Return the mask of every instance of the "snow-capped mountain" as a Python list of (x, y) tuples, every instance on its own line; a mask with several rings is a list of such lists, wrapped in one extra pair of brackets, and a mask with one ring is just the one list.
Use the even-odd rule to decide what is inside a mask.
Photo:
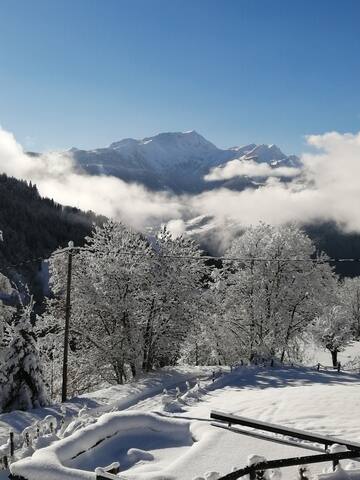
[(156, 190), (170, 190), (178, 193), (197, 192), (223, 186), (236, 189), (242, 189), (253, 184), (252, 179), (247, 177), (240, 177), (220, 182), (210, 182), (204, 180), (204, 176), (210, 172), (212, 168), (224, 165), (231, 160), (239, 158), (243, 160), (252, 160), (260, 163), (264, 162), (269, 164), (273, 167), (284, 166), (294, 166), (299, 164), (299, 159), (295, 156), (287, 156), (275, 145), (257, 145), (253, 144), (225, 149), (220, 149), (195, 131), (175, 132), (161, 133), (157, 135), (139, 140), (128, 138), (113, 143), (108, 147), (86, 151), (73, 148), (69, 151), (77, 164), (91, 174), (112, 175), (120, 178), (128, 182), (136, 182)]
[(248, 159), (252, 159), (259, 163), (267, 163), (273, 166), (279, 166), (298, 167), (300, 163), (299, 158), (294, 155), (286, 156), (279, 148), (279, 147), (273, 144), (269, 145), (263, 144), (259, 145), (253, 144), (240, 147), (234, 147), (229, 150), (233, 151), (237, 153), (237, 158)]

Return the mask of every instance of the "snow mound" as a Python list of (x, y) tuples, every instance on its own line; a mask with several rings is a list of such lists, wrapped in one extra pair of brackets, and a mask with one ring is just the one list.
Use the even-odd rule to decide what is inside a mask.
[[(147, 435), (152, 437), (157, 434), (171, 442), (190, 446), (192, 442), (190, 430), (190, 421), (161, 417), (155, 414), (133, 411), (131, 412), (120, 412), (104, 414), (96, 423), (87, 426), (83, 429), (74, 433), (68, 437), (58, 441), (45, 448), (36, 451), (31, 458), (26, 458), (13, 463), (10, 468), (12, 475), (22, 476), (28, 480), (79, 480), (96, 480), (95, 468), (102, 465), (91, 465), (95, 460), (105, 461), (104, 453), (119, 451), (119, 445), (123, 445), (135, 438), (142, 439)], [(149, 453), (138, 448), (127, 448), (126, 451), (132, 462), (142, 460), (150, 461), (153, 457)], [(121, 459), (120, 464), (127, 463)], [(115, 457), (113, 461), (119, 460)]]
[(139, 461), (149, 461), (154, 460), (154, 456), (150, 453), (144, 450), (136, 448), (132, 448), (128, 450), (127, 455), (130, 461), (134, 462), (135, 463)]
[(184, 404), (181, 400), (175, 399), (172, 400), (168, 402), (163, 405), (163, 409), (165, 412), (172, 413), (179, 413), (184, 412)]

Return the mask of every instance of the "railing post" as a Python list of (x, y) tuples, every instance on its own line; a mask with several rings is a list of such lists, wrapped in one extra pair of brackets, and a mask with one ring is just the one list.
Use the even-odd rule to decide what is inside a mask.
[(14, 454), (14, 432), (12, 431), (10, 431), (10, 457), (13, 458)]

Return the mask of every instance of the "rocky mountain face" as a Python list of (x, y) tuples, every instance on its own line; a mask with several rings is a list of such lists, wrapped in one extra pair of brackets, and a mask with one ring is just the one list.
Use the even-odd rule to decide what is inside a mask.
[(139, 183), (153, 190), (167, 190), (177, 193), (196, 193), (222, 186), (238, 190), (255, 185), (252, 178), (240, 177), (225, 181), (204, 181), (204, 176), (210, 172), (212, 168), (225, 165), (228, 161), (236, 159), (251, 160), (260, 163), (266, 163), (275, 168), (279, 166), (299, 166), (299, 159), (295, 155), (287, 156), (275, 145), (257, 145), (253, 144), (225, 149), (220, 149), (195, 131), (161, 133), (155, 136), (137, 140), (129, 138), (113, 143), (108, 147), (91, 150), (80, 150), (73, 147), (70, 151), (76, 164), (92, 175), (111, 175), (122, 179), (127, 182), (134, 182)]

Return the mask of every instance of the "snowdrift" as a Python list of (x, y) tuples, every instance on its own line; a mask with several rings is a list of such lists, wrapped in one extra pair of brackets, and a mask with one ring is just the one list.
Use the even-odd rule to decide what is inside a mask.
[[(191, 446), (193, 441), (190, 430), (190, 421), (161, 417), (155, 414), (133, 411), (131, 412), (120, 412), (105, 414), (94, 424), (90, 425), (68, 437), (54, 443), (48, 447), (36, 451), (32, 457), (23, 459), (12, 464), (10, 469), (12, 474), (24, 477), (28, 480), (79, 480), (95, 480), (96, 476), (94, 472), (95, 468), (106, 466), (102, 465), (91, 466), (89, 459), (104, 458), (103, 451), (100, 455), (96, 453), (100, 450), (113, 454), (119, 453), (128, 466), (139, 459), (144, 459), (144, 456), (139, 454), (140, 450), (129, 447), (136, 447), (136, 438), (141, 439), (150, 434), (152, 439), (156, 436), (163, 439), (165, 444)], [(126, 459), (123, 449), (127, 442), (126, 450), (128, 454)], [(82, 469), (77, 466), (84, 466), (88, 469)], [(133, 444), (129, 445), (130, 440), (134, 440)], [(113, 461), (119, 460), (113, 457)]]

